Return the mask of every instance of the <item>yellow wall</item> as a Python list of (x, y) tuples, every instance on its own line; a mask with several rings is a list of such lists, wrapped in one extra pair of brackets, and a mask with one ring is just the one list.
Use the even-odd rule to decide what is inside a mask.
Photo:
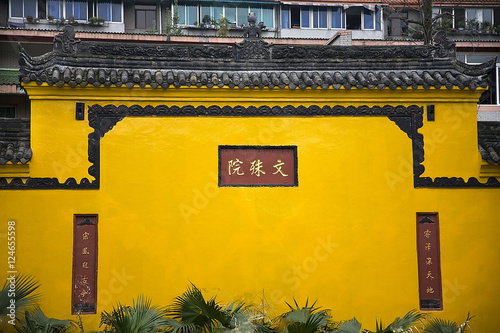
[[(344, 320), (355, 316), (366, 328), (374, 330), (376, 318), (386, 323), (419, 306), (416, 247), (415, 212), (439, 212), (444, 311), (432, 315), (461, 322), (469, 311), (476, 316), (472, 324), (475, 332), (490, 332), (497, 326), (496, 315), (500, 310), (498, 283), (500, 254), (498, 216), (499, 189), (426, 189), (413, 187), (411, 139), (386, 117), (126, 117), (101, 139), (100, 152), (101, 182), (99, 190), (0, 190), (0, 236), (5, 238), (8, 220), (16, 220), (18, 271), (33, 274), (42, 282), (42, 308), (49, 317), (71, 318), (72, 223), (74, 214), (99, 214), (98, 312), (111, 309), (116, 302), (129, 303), (141, 293), (150, 296), (156, 304), (167, 305), (192, 282), (209, 295), (217, 294), (222, 302), (241, 300), (259, 305), (264, 295), (269, 316), (281, 314), (294, 296), (302, 304), (307, 298), (332, 311), (334, 320)], [(26, 88), (32, 100), (32, 146), (34, 154), (30, 167), (30, 177), (88, 178), (87, 135), (92, 132), (86, 116), (84, 121), (75, 121), (75, 103), (129, 105), (280, 105), (436, 105), (436, 122), (425, 122), (419, 132), (424, 134), (426, 177), (479, 177), (475, 105), (480, 92), (439, 90), (327, 90), (192, 89), (58, 88), (28, 84)], [(297, 145), (299, 187), (221, 188), (217, 186), (218, 145)], [(85, 330), (98, 330), (99, 315), (84, 316)], [(0, 262), (6, 262), (6, 250), (0, 252)]]

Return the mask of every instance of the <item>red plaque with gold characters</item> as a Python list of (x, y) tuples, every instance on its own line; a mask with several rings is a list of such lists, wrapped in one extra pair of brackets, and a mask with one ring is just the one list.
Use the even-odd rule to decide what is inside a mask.
[(73, 225), (74, 229), (73, 252), (72, 314), (96, 314), (97, 292), (97, 226), (98, 216), (94, 214), (89, 215), (75, 214)]
[(298, 186), (297, 165), (297, 146), (219, 146), (219, 186), (240, 186), (244, 187), (253, 186), (287, 186), (291, 187)]
[(440, 252), (439, 221), (438, 213), (417, 213), (417, 245), (418, 263), (419, 285), (420, 310), (431, 311), (436, 311), (443, 310), (442, 284), (441, 277)]

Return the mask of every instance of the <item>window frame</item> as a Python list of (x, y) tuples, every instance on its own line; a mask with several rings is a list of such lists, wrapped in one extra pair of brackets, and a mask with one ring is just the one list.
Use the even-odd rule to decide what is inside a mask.
[[(275, 6), (261, 5), (253, 7), (249, 4), (223, 3), (216, 6), (217, 8), (222, 7), (222, 15), (227, 18), (226, 10), (229, 8), (234, 11), (234, 21), (232, 16), (229, 23), (237, 27), (243, 24), (248, 24), (247, 18), (249, 12), (254, 11), (257, 17), (257, 23), (263, 20), (264, 10), (272, 10), (272, 20), (271, 24), (268, 22), (263, 22), (267, 27), (273, 29), (275, 28)], [(180, 18), (180, 25), (184, 27), (195, 27), (195, 22), (199, 25), (202, 22), (204, 15), (208, 15), (204, 9), (209, 8), (210, 16), (212, 20), (218, 21), (221, 17), (215, 17), (216, 12), (220, 14), (220, 12), (215, 10), (214, 5), (210, 4), (211, 5), (198, 4), (190, 6), (188, 2), (178, 3), (178, 8), (184, 8), (179, 11), (179, 15), (184, 14), (184, 18)], [(189, 7), (196, 7), (197, 16), (196, 21), (191, 23), (186, 23), (193, 19), (189, 17)], [(171, 6), (171, 12), (173, 13), (174, 9), (173, 4)], [(244, 18), (244, 22), (240, 22)]]
[[(152, 28), (157, 29), (158, 24), (157, 19), (157, 10), (156, 6), (146, 5), (135, 5), (134, 9), (135, 17), (135, 29), (142, 30), (147, 30)], [(138, 12), (144, 12), (144, 28), (138, 26), (137, 21), (138, 23)], [(153, 26), (152, 21), (150, 26), (146, 25), (148, 24), (148, 12), (152, 12), (155, 14), (153, 15), (156, 26)]]
[[(87, 21), (89, 18), (89, 2), (86, 0), (81, 1), (77, 0), (64, 0), (64, 12), (66, 16), (64, 17), (67, 19), (71, 16), (72, 16), (78, 21)], [(85, 2), (85, 7), (84, 5), (85, 11), (84, 16), (82, 19), (82, 15), (75, 15), (75, 3), (79, 3), (77, 2)], [(68, 11), (70, 7), (70, 12), (68, 12)]]
[[(38, 18), (39, 16), (38, 5), (38, 0), (34, 0), (35, 2), (35, 15), (31, 15), (31, 14), (26, 15), (25, 2), (27, 0), (9, 0), (9, 17), (16, 18), (25, 18), (30, 15), (34, 17), (32, 18)], [(22, 16), (13, 16), (12, 13), (12, 2), (15, 2), (22, 2)]]
[[(339, 30), (345, 30), (345, 11), (343, 7), (341, 6), (329, 6), (328, 11), (329, 9), (330, 15), (330, 23), (329, 27), (332, 29)], [(333, 26), (334, 22), (334, 14), (337, 10), (337, 8), (340, 12), (340, 27), (335, 27)]]
[[(17, 118), (17, 106), (15, 105), (6, 105), (0, 104), (0, 118), (5, 118), (12, 119)], [(13, 117), (7, 116), (2, 116), (2, 114), (1, 112), (5, 109), (7, 115), (9, 111), (13, 112), (14, 116)], [(8, 109), (12, 109), (14, 110), (6, 110)]]
[[(65, 0), (47, 0), (46, 3), (46, 10), (47, 16), (50, 15), (54, 16), (55, 19), (61, 19), (62, 17), (66, 17), (65, 16), (66, 9), (65, 11), (66, 5)], [(57, 15), (50, 11), (50, 2), (54, 2), (53, 3), (57, 2), (58, 11)]]
[[(124, 16), (123, 9), (124, 11), (123, 5), (123, 1), (121, 0), (96, 0), (94, 4), (95, 4), (95, 6), (94, 11), (97, 17), (99, 17), (104, 18), (107, 22), (116, 23), (123, 23)], [(109, 21), (107, 15), (103, 16), (100, 12), (100, 4), (108, 4), (109, 6)], [(120, 21), (114, 20), (115, 10), (116, 5), (119, 5), (120, 13), (119, 12), (120, 17)]]

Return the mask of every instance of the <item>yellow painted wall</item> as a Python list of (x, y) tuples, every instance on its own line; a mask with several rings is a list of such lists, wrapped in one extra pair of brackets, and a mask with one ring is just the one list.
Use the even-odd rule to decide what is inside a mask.
[[(462, 321), (469, 311), (476, 316), (472, 324), (475, 332), (492, 332), (497, 325), (495, 316), (500, 310), (500, 295), (497, 278), (500, 274), (500, 229), (498, 221), (500, 189), (426, 189), (413, 187), (411, 139), (386, 117), (290, 117), (274, 118), (254, 117), (126, 117), (101, 139), (101, 184), (99, 190), (32, 190), (0, 191), (0, 237), (5, 238), (8, 220), (16, 220), (18, 271), (36, 275), (42, 284), (42, 308), (48, 316), (71, 319), (72, 226), (73, 214), (99, 214), (98, 312), (111, 309), (116, 302), (129, 303), (140, 294), (150, 296), (157, 305), (167, 305), (192, 282), (209, 296), (217, 294), (221, 302), (240, 300), (259, 305), (264, 297), (269, 315), (274, 316), (286, 310), (285, 301), (318, 300), (318, 305), (331, 309), (334, 320), (345, 320), (355, 316), (366, 328), (375, 330), (375, 319), (383, 319), (385, 324), (419, 306), (416, 243), (415, 212), (439, 212), (444, 311), (432, 314), (455, 321)], [(480, 92), (439, 90), (273, 90), (185, 88), (181, 89), (71, 88), (41, 87), (30, 84), (25, 87), (32, 100), (32, 146), (34, 154), (30, 167), (30, 177), (88, 178), (87, 136), (92, 130), (86, 121), (75, 121), (75, 103), (129, 105), (292, 105), (436, 105), (436, 122), (425, 122), (419, 132), (424, 134), (426, 177), (479, 177), (475, 104)], [(299, 187), (221, 188), (217, 186), (218, 145), (297, 145)], [(98, 329), (99, 315), (83, 316), (86, 330)], [(7, 260), (5, 250), (0, 252), (0, 263)]]

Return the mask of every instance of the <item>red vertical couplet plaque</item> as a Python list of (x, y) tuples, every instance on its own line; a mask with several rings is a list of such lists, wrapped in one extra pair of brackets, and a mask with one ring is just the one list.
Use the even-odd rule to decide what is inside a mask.
[(219, 146), (219, 186), (287, 186), (291, 187), (298, 186), (297, 165), (297, 146)]
[(419, 288), (420, 310), (431, 311), (443, 310), (442, 283), (441, 275), (440, 254), (439, 218), (438, 213), (417, 213), (417, 246), (418, 262)]
[(72, 289), (72, 313), (75, 314), (79, 313), (84, 314), (96, 314), (97, 290), (97, 235), (97, 223), (98, 217), (96, 214), (90, 215), (85, 215), (75, 214), (73, 224), (74, 231), (73, 240), (73, 266)]

